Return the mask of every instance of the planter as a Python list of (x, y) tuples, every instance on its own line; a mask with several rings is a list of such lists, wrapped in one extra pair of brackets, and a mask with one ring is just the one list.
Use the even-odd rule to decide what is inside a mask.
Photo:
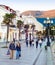
[(47, 50), (47, 46), (45, 46), (45, 50)]

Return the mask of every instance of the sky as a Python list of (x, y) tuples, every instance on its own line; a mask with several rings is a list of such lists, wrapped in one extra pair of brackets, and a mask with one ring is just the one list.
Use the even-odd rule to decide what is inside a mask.
[(29, 10), (38, 10), (43, 11), (55, 9), (55, 0), (0, 0), (0, 5), (4, 5), (8, 6), (13, 9), (16, 10), (20, 11), (21, 12)]

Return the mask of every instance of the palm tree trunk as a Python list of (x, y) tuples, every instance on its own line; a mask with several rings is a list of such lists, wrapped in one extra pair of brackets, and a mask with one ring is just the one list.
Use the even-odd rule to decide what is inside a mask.
[(33, 27), (32, 34), (34, 40), (34, 29)]
[(19, 41), (20, 39), (20, 28), (19, 30)]
[(26, 29), (26, 39), (28, 39), (28, 29)]
[(7, 38), (6, 47), (8, 42), (9, 30), (9, 25), (7, 25)]

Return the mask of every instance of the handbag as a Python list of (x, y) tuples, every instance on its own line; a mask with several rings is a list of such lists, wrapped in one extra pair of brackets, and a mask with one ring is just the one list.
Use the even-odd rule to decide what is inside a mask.
[(10, 50), (8, 48), (7, 55), (10, 55)]

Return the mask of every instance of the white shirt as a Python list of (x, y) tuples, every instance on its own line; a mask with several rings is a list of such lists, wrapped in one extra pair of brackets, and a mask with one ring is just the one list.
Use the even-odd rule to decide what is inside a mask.
[(41, 38), (38, 42), (38, 43), (42, 43), (42, 42)]

